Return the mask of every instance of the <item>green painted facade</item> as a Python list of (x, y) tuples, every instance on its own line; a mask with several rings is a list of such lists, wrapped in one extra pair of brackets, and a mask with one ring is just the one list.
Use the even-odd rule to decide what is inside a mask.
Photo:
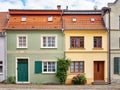
[[(63, 30), (9, 30), (5, 31), (7, 32), (7, 76), (13, 76), (17, 77), (16, 75), (18, 67), (17, 66), (17, 58), (27, 58), (28, 60), (28, 82), (31, 83), (57, 83), (59, 82), (55, 75), (55, 73), (35, 73), (35, 61), (51, 61), (53, 60), (57, 62), (57, 58), (61, 58), (64, 57), (64, 35), (62, 31)], [(41, 48), (41, 35), (46, 35), (44, 34), (49, 35), (57, 35), (57, 48)], [(28, 47), (23, 49), (21, 48), (17, 48), (17, 35), (27, 35)]]

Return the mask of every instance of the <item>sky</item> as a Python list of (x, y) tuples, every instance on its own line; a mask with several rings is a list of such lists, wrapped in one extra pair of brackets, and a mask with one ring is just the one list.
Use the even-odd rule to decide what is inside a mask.
[(68, 9), (81, 10), (93, 10), (94, 6), (97, 6), (98, 9), (101, 9), (102, 7), (106, 7), (108, 3), (112, 3), (116, 1), (114, 0), (0, 0), (0, 11), (8, 11), (10, 9), (56, 9), (57, 7), (57, 5), (61, 5), (61, 9), (66, 9), (66, 6), (68, 6)]

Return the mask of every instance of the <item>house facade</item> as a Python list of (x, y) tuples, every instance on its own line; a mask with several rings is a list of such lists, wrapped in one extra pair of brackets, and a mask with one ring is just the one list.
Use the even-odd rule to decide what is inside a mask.
[(4, 30), (3, 30), (7, 22), (7, 14), (9, 13), (5, 12), (0, 12), (0, 82), (4, 81), (6, 78), (6, 34)]
[(101, 11), (99, 10), (64, 10), (63, 13), (63, 25), (65, 37), (65, 55), (66, 57), (71, 59), (71, 63), (66, 82), (66, 84), (70, 84), (72, 83), (72, 79), (75, 75), (79, 74), (83, 74), (86, 76), (87, 80), (87, 84), (90, 84), (96, 82), (108, 82), (108, 41), (108, 32), (104, 25), (104, 24)]
[(59, 82), (55, 75), (57, 67), (57, 58), (60, 58), (64, 57), (64, 36), (62, 30), (62, 23), (61, 19), (62, 19), (61, 15), (62, 11), (60, 8), (60, 6), (59, 5), (57, 10), (20, 10), (10, 9), (9, 11), (10, 17), (9, 22), (6, 28), (7, 36), (7, 77), (14, 76), (16, 77), (16, 82), (19, 83), (59, 83)]
[[(108, 7), (110, 8), (110, 16), (107, 12), (106, 16), (105, 14), (106, 18), (106, 24), (111, 26), (109, 27), (110, 29), (110, 62), (111, 60), (110, 65), (110, 71), (111, 83), (120, 83), (120, 0), (117, 0), (113, 3), (108, 3)], [(109, 19), (107, 19), (107, 18), (111, 18)]]

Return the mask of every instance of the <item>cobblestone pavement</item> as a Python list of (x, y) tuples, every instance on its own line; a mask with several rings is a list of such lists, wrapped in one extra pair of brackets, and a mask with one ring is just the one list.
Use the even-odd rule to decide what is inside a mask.
[(9, 84), (0, 84), (0, 90), (120, 90), (120, 84), (115, 85), (117, 84), (105, 85), (33, 85), (35, 84), (23, 85), (24, 84), (20, 85), (16, 84), (17, 85)]

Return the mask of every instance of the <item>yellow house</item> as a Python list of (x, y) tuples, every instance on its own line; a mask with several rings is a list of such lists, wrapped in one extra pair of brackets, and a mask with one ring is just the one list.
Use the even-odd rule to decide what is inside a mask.
[(75, 75), (80, 74), (85, 74), (85, 75), (87, 79), (87, 84), (90, 84), (94, 82), (108, 82), (108, 46), (108, 32), (104, 25), (103, 18), (102, 20), (101, 10), (64, 10), (63, 13), (63, 21), (65, 40), (65, 55), (66, 57), (71, 59), (71, 63), (66, 82), (66, 84), (70, 84), (72, 83), (72, 79)]

